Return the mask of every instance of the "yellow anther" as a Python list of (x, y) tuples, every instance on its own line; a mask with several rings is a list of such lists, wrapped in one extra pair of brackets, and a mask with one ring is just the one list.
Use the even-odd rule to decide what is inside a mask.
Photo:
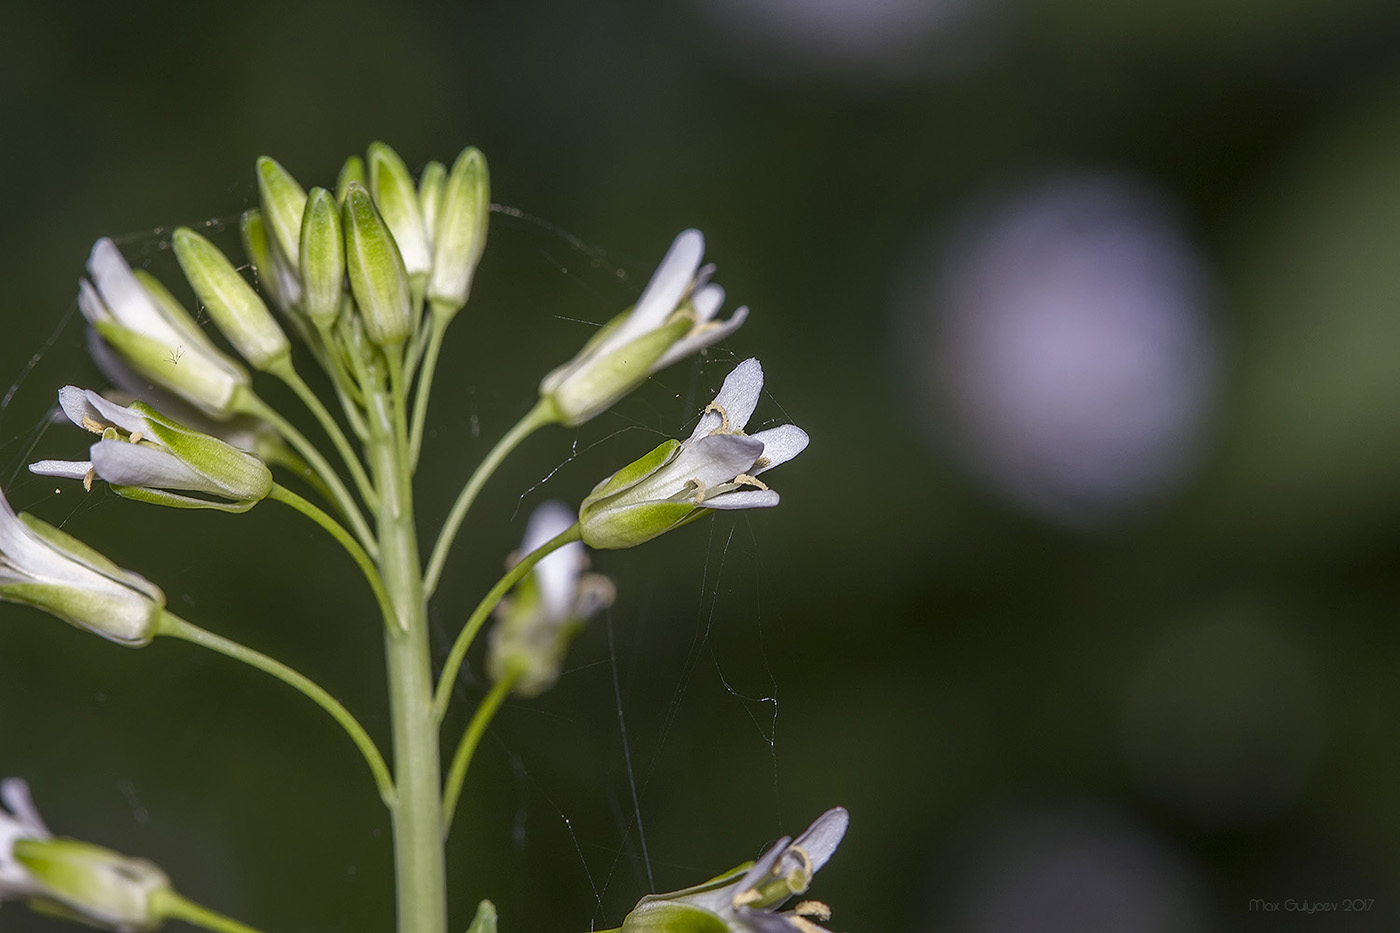
[(86, 492), (91, 492), (92, 486), (96, 476), (95, 469), (90, 467), (84, 476), (83, 483)]
[(732, 900), (733, 907), (737, 908), (742, 907), (760, 900), (761, 896), (758, 890), (753, 886), (735, 894)]
[(720, 416), (721, 421), (720, 425), (710, 432), (710, 435), (721, 434), (729, 434), (734, 433), (732, 427), (729, 415), (725, 407), (712, 400), (706, 407), (702, 413), (702, 417), (711, 412), (717, 412)]
[(137, 431), (130, 436), (129, 441), (134, 444), (138, 443), (142, 440), (143, 436), (143, 432)]
[[(745, 474), (738, 474), (733, 481), (735, 485), (745, 485), (754, 487), (763, 490), (769, 490), (765, 483), (752, 476)], [(793, 847), (791, 851), (800, 853), (810, 872), (811, 861), (805, 852), (799, 847)]]
[(796, 916), (809, 918), (822, 922), (828, 921), (831, 916), (831, 908), (822, 902), (814, 900), (807, 900), (798, 903), (792, 910)]
[(90, 415), (84, 414), (82, 418), (82, 427), (93, 433), (101, 435), (106, 430), (107, 426), (93, 419)]
[(694, 485), (696, 491), (693, 501), (698, 504), (704, 500), (706, 493), (706, 484), (701, 480), (697, 478), (691, 478), (686, 485)]

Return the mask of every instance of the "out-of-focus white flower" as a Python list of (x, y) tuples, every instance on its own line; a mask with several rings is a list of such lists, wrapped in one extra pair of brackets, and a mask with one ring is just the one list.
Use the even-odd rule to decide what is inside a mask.
[(12, 778), (0, 782), (0, 842), (0, 899), (24, 899), (43, 912), (92, 926), (124, 933), (157, 929), (165, 918), (162, 898), (173, 893), (168, 877), (155, 864), (82, 841), (53, 837), (37, 814), (24, 781)]
[(831, 914), (826, 905), (816, 901), (801, 901), (792, 910), (778, 911), (791, 897), (807, 892), (814, 875), (827, 863), (844, 837), (850, 819), (846, 809), (838, 807), (823, 813), (796, 841), (784, 836), (755, 863), (742, 865), (706, 883), (670, 893), (644, 896), (622, 923), (621, 933), (816, 933)]
[(796, 456), (808, 445), (808, 435), (795, 425), (784, 425), (749, 435), (743, 432), (763, 389), (763, 372), (757, 359), (749, 359), (739, 364), (726, 379), (716, 398), (706, 407), (690, 438), (685, 441), (669, 440), (596, 486), (580, 507), (583, 542), (598, 549), (632, 547), (701, 515), (698, 508), (738, 509), (776, 506), (780, 496), (757, 477), (762, 473)]
[[(211, 508), (242, 512), (267, 496), (273, 485), (272, 475), (263, 461), (218, 439), (183, 426), (138, 401), (127, 408), (109, 401), (94, 391), (68, 386), (59, 391), (60, 407), (74, 424), (100, 435), (102, 439), (90, 446), (90, 461), (40, 461), (30, 465), (30, 471), (40, 475), (83, 480), (88, 487), (95, 476), (111, 484), (118, 493), (133, 499), (186, 508)], [(215, 498), (209, 499), (175, 493), (169, 490), (194, 492)]]
[[(510, 599), (500, 605), (498, 622), (492, 632), (487, 666), (493, 678), (498, 681), (512, 673), (518, 678), (513, 691), (526, 698), (542, 693), (556, 682), (569, 641), (588, 619), (612, 602), (616, 593), (612, 582), (601, 574), (583, 573), (588, 563), (583, 543), (575, 541), (544, 557), (516, 587)], [(522, 559), (571, 527), (577, 518), (571, 509), (559, 501), (547, 501), (532, 512), (518, 556)]]
[(213, 344), (174, 297), (150, 275), (134, 273), (110, 239), (103, 238), (94, 245), (87, 267), (91, 280), (80, 281), (79, 306), (86, 319), (132, 368), (153, 382), (172, 391), (214, 417), (227, 417), (233, 413), (237, 394), (250, 384), (247, 371)]
[(151, 642), (165, 605), (164, 592), (141, 576), (121, 568), (91, 548), (54, 527), (30, 515), (16, 515), (0, 491), (0, 599), (40, 608), (70, 623), (121, 644), (138, 647)]
[(724, 289), (709, 281), (713, 266), (700, 267), (705, 242), (701, 233), (692, 229), (678, 235), (634, 307), (605, 324), (586, 344), (574, 359), (548, 374), (540, 385), (541, 396), (550, 401), (561, 424), (578, 425), (611, 406), (653, 373), (719, 341), (738, 328), (747, 317), (747, 307), (740, 307), (726, 322), (714, 320), (724, 298)]

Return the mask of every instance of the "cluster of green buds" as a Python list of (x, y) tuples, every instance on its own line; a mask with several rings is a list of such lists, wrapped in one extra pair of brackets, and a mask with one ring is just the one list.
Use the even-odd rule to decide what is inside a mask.
[(22, 899), (38, 912), (120, 933), (155, 930), (169, 917), (179, 915), (182, 901), (174, 892), (167, 874), (149, 861), (128, 857), (91, 843), (53, 836), (37, 813), (24, 781), (12, 778), (0, 782), (0, 899)]

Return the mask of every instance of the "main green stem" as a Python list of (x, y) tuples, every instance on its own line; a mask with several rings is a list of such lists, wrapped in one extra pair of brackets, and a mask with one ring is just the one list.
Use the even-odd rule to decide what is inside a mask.
[(446, 893), (441, 798), (441, 778), (437, 724), (432, 712), (433, 687), (426, 610), (413, 508), (411, 473), (400, 374), (394, 373), (392, 395), (382, 390), (367, 393), (370, 467), (378, 494), (377, 522), (380, 571), (394, 614), (386, 620), (386, 647), (395, 771), (396, 801), (392, 811), (397, 880), (399, 933), (446, 933)]

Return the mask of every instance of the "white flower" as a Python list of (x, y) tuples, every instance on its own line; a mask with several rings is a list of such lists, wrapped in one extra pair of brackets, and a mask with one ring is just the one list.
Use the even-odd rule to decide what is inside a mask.
[(619, 548), (637, 545), (700, 515), (699, 508), (736, 509), (776, 506), (780, 497), (757, 476), (799, 454), (808, 444), (808, 435), (795, 425), (784, 425), (748, 435), (743, 432), (762, 392), (763, 372), (757, 359), (749, 359), (738, 365), (726, 379), (714, 401), (706, 407), (690, 438), (683, 442), (669, 440), (597, 486), (581, 505), (582, 541), (594, 548)]
[(0, 782), (0, 800), (6, 809), (0, 809), (0, 901), (10, 898), (24, 899), (42, 912), (121, 933), (157, 929), (166, 916), (161, 906), (171, 891), (169, 879), (159, 868), (146, 860), (131, 858), (102, 847), (72, 839), (53, 837), (37, 813), (24, 780), (11, 778)]
[(838, 807), (823, 813), (796, 841), (784, 836), (755, 863), (741, 866), (703, 884), (667, 894), (650, 895), (641, 899), (622, 924), (621, 933), (816, 933), (822, 930), (815, 922), (829, 919), (830, 909), (818, 901), (802, 901), (789, 911), (777, 910), (792, 897), (806, 892), (814, 875), (829, 861), (845, 834), (850, 819), (846, 809)]
[[(243, 511), (267, 496), (272, 487), (272, 474), (261, 460), (220, 440), (182, 426), (138, 401), (127, 407), (112, 403), (94, 391), (67, 386), (59, 391), (60, 407), (73, 423), (103, 437), (90, 447), (90, 461), (43, 460), (30, 465), (30, 471), (40, 475), (82, 480), (89, 488), (93, 477), (101, 478), (127, 497), (179, 507)], [(182, 490), (214, 497), (209, 499), (173, 493), (168, 490)]]
[[(536, 696), (555, 684), (569, 641), (585, 621), (612, 602), (616, 592), (608, 577), (584, 572), (588, 563), (583, 543), (575, 541), (562, 546), (539, 561), (498, 610), (499, 621), (492, 631), (487, 666), (496, 681), (513, 672), (518, 679), (513, 690), (521, 696)], [(569, 507), (555, 500), (541, 504), (531, 515), (519, 553), (522, 559), (571, 527), (577, 518)]]
[(541, 396), (551, 401), (562, 424), (578, 425), (606, 409), (641, 383), (647, 376), (726, 337), (744, 322), (748, 308), (741, 307), (725, 322), (713, 320), (724, 300), (724, 289), (708, 281), (714, 267), (699, 267), (704, 251), (704, 238), (698, 230), (687, 230), (678, 235), (634, 307), (608, 322), (590, 339), (574, 359), (548, 374), (540, 385)]
[(0, 900), (28, 897), (42, 889), (13, 855), (15, 843), (25, 839), (49, 840), (52, 836), (32, 803), (27, 785), (22, 779), (11, 778), (0, 781)]
[(141, 576), (120, 568), (94, 550), (56, 528), (30, 515), (16, 515), (0, 492), (0, 599), (41, 608), (79, 627), (119, 643), (134, 646), (146, 645), (153, 637), (165, 604), (165, 597), (161, 590)]
[(94, 245), (87, 267), (92, 281), (80, 281), (79, 306), (87, 320), (133, 369), (152, 381), (176, 393), (213, 417), (226, 417), (233, 412), (238, 391), (249, 386), (248, 372), (214, 345), (177, 301), (150, 276), (137, 277), (110, 239), (103, 238)]

